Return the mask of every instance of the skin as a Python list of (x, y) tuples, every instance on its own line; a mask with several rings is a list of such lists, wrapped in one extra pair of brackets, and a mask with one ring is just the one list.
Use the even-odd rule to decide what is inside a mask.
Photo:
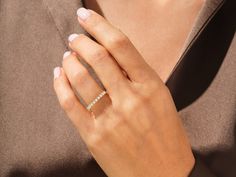
[(147, 0), (149, 1), (141, 0), (84, 0), (86, 7), (95, 11), (104, 16), (107, 20), (126, 34), (148, 64), (157, 72), (164, 83), (168, 78), (183, 52), (186, 40), (193, 27), (194, 22), (198, 14), (204, 3), (204, 0)]
[[(72, 53), (63, 58), (62, 66), (54, 79), (54, 88), (60, 104), (76, 127), (92, 155), (104, 171), (110, 177), (144, 177), (148, 176), (157, 177), (187, 177), (193, 167), (195, 161), (192, 152), (189, 142), (170, 93), (168, 89), (160, 77), (148, 64), (126, 35), (111, 24), (96, 12), (89, 10), (90, 16), (85, 20), (78, 18), (80, 25), (90, 34), (95, 38), (97, 43), (85, 35), (81, 34), (69, 43)], [(102, 90), (90, 75), (85, 67), (81, 64), (77, 58), (82, 58), (94, 69), (108, 93), (89, 111), (79, 102), (72, 88), (79, 92), (87, 103), (94, 99)]]

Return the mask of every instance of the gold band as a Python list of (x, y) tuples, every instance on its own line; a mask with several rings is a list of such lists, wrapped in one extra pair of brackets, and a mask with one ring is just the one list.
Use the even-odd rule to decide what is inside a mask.
[(101, 93), (89, 104), (87, 104), (89, 105), (85, 108), (90, 111), (93, 106), (106, 94), (108, 93), (105, 91), (104, 91)]

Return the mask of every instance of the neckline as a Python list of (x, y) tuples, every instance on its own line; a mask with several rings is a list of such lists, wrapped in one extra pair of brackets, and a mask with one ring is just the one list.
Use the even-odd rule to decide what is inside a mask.
[[(183, 83), (184, 78), (182, 78), (181, 82), (179, 81), (181, 73), (183, 73), (183, 68), (188, 71), (189, 67), (187, 63), (192, 60), (189, 56), (189, 52), (190, 54), (194, 45), (198, 40), (201, 35), (215, 15), (227, 0), (206, 0), (205, 6), (203, 7), (197, 20), (196, 21), (192, 31), (189, 36), (186, 43), (186, 48), (182, 55), (169, 76), (165, 83), (170, 90), (176, 104), (177, 109), (181, 109), (185, 107), (194, 101), (197, 97), (191, 99), (187, 99), (186, 103), (179, 103), (182, 98), (183, 101), (184, 96), (180, 98), (179, 89), (185, 85), (184, 81)], [(61, 1), (53, 0), (42, 0), (47, 8), (52, 19), (65, 45), (69, 49), (67, 38), (70, 34), (75, 33), (83, 33), (89, 35), (87, 32), (80, 27), (75, 14), (76, 10), (80, 7), (84, 6), (83, 0), (70, 0), (69, 4), (67, 0), (59, 0)], [(192, 79), (197, 79), (193, 77)]]
[(205, 29), (207, 25), (214, 16), (223, 5), (224, 4), (226, 0), (218, 0), (214, 1), (210, 0), (206, 0), (196, 19), (191, 32), (189, 34), (184, 45), (182, 54), (181, 55), (179, 60), (174, 67), (168, 77), (164, 83), (167, 84), (169, 81), (173, 76), (177, 70), (178, 66), (183, 62), (183, 57), (184, 59), (186, 55), (193, 45), (194, 43), (198, 38), (201, 34), (204, 29)]
[[(75, 33), (83, 33), (89, 36), (90, 36), (84, 29), (80, 27), (77, 21), (75, 13), (78, 8), (86, 6), (83, 0), (70, 0), (69, 4), (67, 0), (43, 0), (44, 3), (47, 8), (52, 19), (64, 43), (67, 47), (68, 50), (69, 48), (67, 38), (70, 34)], [(190, 49), (192, 45), (206, 25), (214, 15), (219, 8), (226, 0), (204, 0), (206, 1), (201, 9), (193, 27), (185, 43), (182, 54), (179, 60), (174, 67), (165, 82), (165, 84), (169, 82), (170, 78), (174, 75), (178, 67), (183, 60), (183, 59), (186, 54)]]
[(178, 112), (191, 104), (201, 96), (208, 88), (215, 78), (223, 62), (235, 33), (235, 26), (234, 18), (232, 18), (234, 12), (233, 5), (234, 1), (223, 1), (212, 14), (205, 23), (204, 25), (191, 42), (186, 50), (182, 56), (180, 61), (171, 75), (167, 81), (166, 84), (170, 91), (174, 100)]

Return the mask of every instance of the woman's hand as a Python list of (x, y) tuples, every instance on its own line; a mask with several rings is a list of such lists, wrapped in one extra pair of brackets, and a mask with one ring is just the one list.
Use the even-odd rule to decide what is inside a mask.
[[(151, 67), (145, 61), (126, 36), (119, 30), (114, 27), (101, 16), (93, 11), (82, 8), (78, 10), (79, 17), (78, 18), (80, 25), (98, 41), (97, 43), (83, 34), (77, 35), (71, 35), (69, 38), (69, 44), (73, 52), (66, 52), (63, 61), (63, 68), (56, 68), (54, 71), (55, 76), (54, 83), (54, 87), (61, 105), (69, 117), (78, 129), (82, 138), (87, 145), (94, 158), (109, 177), (187, 177), (191, 170), (194, 164), (194, 158), (185, 132), (168, 89)], [(89, 64), (94, 70), (106, 89), (107, 94), (98, 101), (92, 108), (92, 112), (87, 110), (78, 100), (73, 90), (77, 90), (86, 103), (90, 103), (95, 98), (103, 91), (91, 76), (86, 69), (77, 58), (81, 58)]]

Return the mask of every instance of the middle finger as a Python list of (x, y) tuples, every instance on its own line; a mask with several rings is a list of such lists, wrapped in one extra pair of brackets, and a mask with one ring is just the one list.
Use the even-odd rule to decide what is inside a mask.
[(125, 77), (120, 68), (113, 58), (105, 48), (94, 41), (85, 35), (82, 34), (78, 35), (74, 34), (69, 37), (70, 45), (70, 47), (82, 58), (93, 68), (106, 89), (109, 94), (111, 98), (116, 95), (118, 90), (120, 91), (123, 90), (125, 85), (128, 84), (128, 79)]

